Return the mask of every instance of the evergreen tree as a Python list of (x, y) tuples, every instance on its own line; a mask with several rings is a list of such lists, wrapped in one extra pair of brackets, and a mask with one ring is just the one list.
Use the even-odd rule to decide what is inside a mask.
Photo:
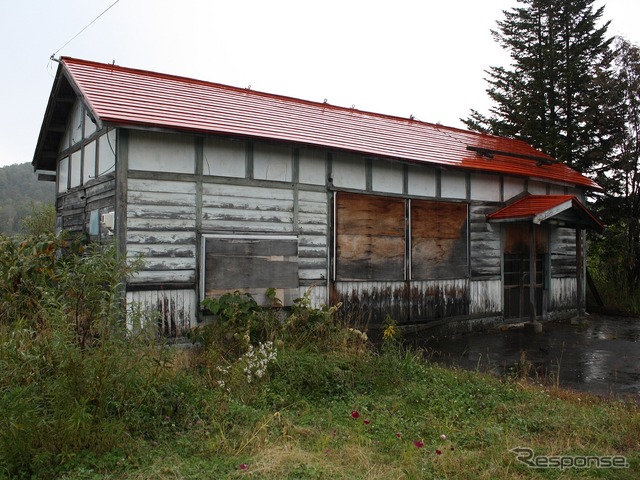
[(615, 44), (615, 77), (620, 101), (616, 110), (620, 122), (616, 125), (620, 130), (619, 140), (616, 144), (611, 156), (599, 166), (597, 180), (604, 188), (606, 193), (596, 204), (600, 216), (608, 225), (604, 238), (597, 240), (594, 244), (595, 260), (598, 264), (601, 275), (601, 281), (615, 285), (615, 290), (629, 300), (640, 294), (640, 48), (619, 37)]
[(611, 39), (606, 38), (607, 23), (597, 26), (603, 14), (603, 7), (593, 10), (594, 0), (517, 0), (520, 6), (504, 12), (504, 19), (497, 22), (498, 29), (492, 31), (495, 40), (510, 53), (511, 63), (510, 67), (492, 66), (487, 72), (488, 94), (494, 103), (488, 116), (472, 109), (469, 118), (461, 120), (471, 129), (505, 136), (521, 138), (559, 160), (586, 173), (590, 173), (592, 166), (601, 163), (615, 143), (615, 110), (608, 108), (615, 90), (612, 81), (612, 62)]

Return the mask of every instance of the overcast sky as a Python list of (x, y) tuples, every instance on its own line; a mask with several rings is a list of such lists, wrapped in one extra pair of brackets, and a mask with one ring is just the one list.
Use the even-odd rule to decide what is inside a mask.
[[(492, 65), (507, 65), (509, 59), (489, 34), (504, 11), (517, 5), (516, 0), (397, 0), (393, 1), (353, 0), (120, 0), (76, 38), (69, 41), (116, 0), (0, 0), (0, 54), (4, 64), (0, 78), (0, 166), (31, 161), (57, 66), (49, 56), (67, 56), (178, 75), (310, 100), (375, 112), (462, 127), (459, 118), (468, 116), (471, 107), (485, 112), (489, 105), (485, 91), (484, 70)], [(609, 35), (621, 35), (640, 45), (640, 0), (598, 0), (595, 5), (605, 4), (604, 20), (611, 20)]]

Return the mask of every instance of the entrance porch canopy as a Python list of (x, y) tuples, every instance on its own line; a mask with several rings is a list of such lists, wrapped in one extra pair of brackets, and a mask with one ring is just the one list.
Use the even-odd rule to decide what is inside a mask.
[(574, 195), (526, 195), (487, 216), (488, 222), (532, 222), (533, 224), (552, 223), (565, 227), (580, 229), (591, 229), (600, 233), (604, 230), (604, 226)]

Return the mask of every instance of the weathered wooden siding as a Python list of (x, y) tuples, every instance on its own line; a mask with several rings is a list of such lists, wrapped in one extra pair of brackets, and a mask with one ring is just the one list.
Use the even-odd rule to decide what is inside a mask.
[(165, 290), (137, 291), (127, 291), (126, 298), (128, 309), (128, 315), (127, 319), (129, 328), (135, 331), (141, 327), (156, 326), (161, 334), (170, 337), (183, 336), (196, 325), (197, 303), (195, 290), (180, 289), (176, 290), (167, 289)]
[(575, 278), (576, 272), (576, 230), (567, 228), (552, 228), (550, 234), (550, 246), (551, 278), (570, 277)]
[(503, 310), (502, 283), (499, 278), (494, 280), (472, 280), (469, 284), (469, 294), (470, 298), (469, 315), (501, 315)]
[(298, 271), (300, 284), (302, 288), (313, 286), (325, 288), (314, 288), (314, 295), (320, 295), (315, 290), (322, 290), (323, 303), (327, 301), (326, 288), (328, 276), (328, 265), (329, 261), (328, 252), (329, 224), (329, 204), (327, 192), (321, 191), (311, 191), (299, 189), (298, 193), (297, 210), (297, 228), (299, 243), (299, 262)]
[(549, 304), (548, 308), (550, 312), (561, 310), (572, 309), (576, 309), (577, 303), (577, 281), (575, 277), (553, 277), (550, 279), (549, 298)]
[(502, 252), (501, 249), (501, 230), (500, 225), (491, 224), (486, 221), (486, 215), (496, 210), (496, 206), (472, 204), (469, 209), (470, 221), (470, 257), (471, 279), (488, 279), (495, 280), (500, 279), (501, 273)]
[(428, 325), (467, 316), (469, 312), (469, 283), (467, 279), (421, 281), (409, 282), (378, 282), (374, 281), (344, 282), (336, 282), (333, 287), (335, 300), (342, 303), (341, 314), (359, 324), (378, 327), (382, 325), (387, 315), (397, 321), (399, 325)]
[(57, 199), (57, 209), (60, 220), (59, 226), (64, 230), (77, 233), (88, 232), (93, 239), (109, 237), (109, 232), (103, 227), (98, 226), (98, 232), (90, 230), (90, 221), (92, 212), (100, 218), (102, 214), (115, 211), (115, 182), (113, 173), (88, 182), (84, 188), (75, 190), (59, 195)]
[(293, 190), (285, 188), (271, 188), (254, 184), (224, 184), (207, 182), (203, 184), (202, 201), (202, 230), (221, 233), (265, 233), (284, 234), (293, 232)]
[(172, 284), (185, 283), (195, 287), (196, 279), (196, 187), (195, 181), (176, 181), (129, 178), (128, 183), (127, 208), (127, 257), (132, 258), (142, 255), (143, 268), (130, 280), (129, 284), (164, 283)]

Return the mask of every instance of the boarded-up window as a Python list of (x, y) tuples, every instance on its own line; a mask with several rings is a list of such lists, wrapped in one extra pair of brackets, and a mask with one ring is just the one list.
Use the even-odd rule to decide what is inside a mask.
[(413, 280), (422, 280), (440, 278), (457, 278), (466, 276), (468, 272), (467, 209), (467, 204), (415, 200), (411, 200), (411, 275)]
[(204, 259), (203, 274), (203, 292), (205, 297), (214, 297), (237, 290), (250, 293), (259, 301), (264, 295), (267, 289), (272, 288), (276, 289), (276, 296), (286, 305), (291, 305), (294, 299), (298, 297), (298, 239), (294, 236), (252, 236), (208, 235), (203, 238)]
[(405, 262), (405, 200), (385, 197), (340, 193), (336, 197), (336, 280), (404, 280)]

